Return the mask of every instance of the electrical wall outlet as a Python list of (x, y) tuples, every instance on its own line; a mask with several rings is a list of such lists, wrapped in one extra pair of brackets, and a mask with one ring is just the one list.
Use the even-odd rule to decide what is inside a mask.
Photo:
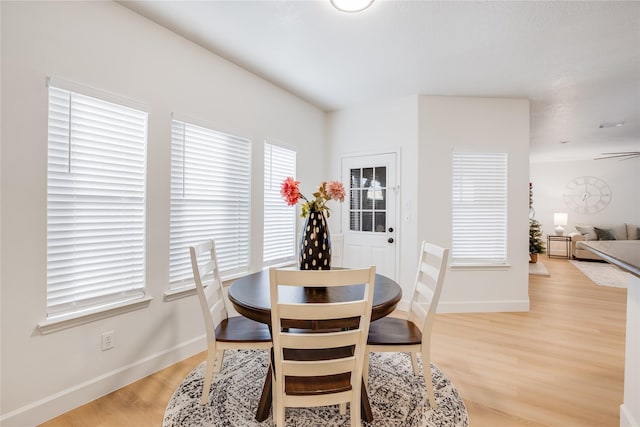
[(102, 333), (102, 347), (101, 345), (102, 351), (104, 351), (110, 349), (114, 347), (114, 333), (113, 331), (110, 331)]

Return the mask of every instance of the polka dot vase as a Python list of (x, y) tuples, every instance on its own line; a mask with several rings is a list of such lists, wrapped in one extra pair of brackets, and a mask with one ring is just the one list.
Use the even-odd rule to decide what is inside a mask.
[(330, 270), (331, 262), (331, 247), (330, 236), (324, 213), (311, 211), (306, 220), (302, 232), (302, 236), (300, 244), (300, 254), (299, 261), (301, 270)]

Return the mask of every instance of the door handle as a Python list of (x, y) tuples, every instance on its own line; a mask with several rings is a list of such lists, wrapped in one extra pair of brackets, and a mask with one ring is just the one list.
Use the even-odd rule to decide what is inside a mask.
[(394, 239), (390, 237), (389, 239), (388, 237), (388, 243), (393, 243), (394, 241)]

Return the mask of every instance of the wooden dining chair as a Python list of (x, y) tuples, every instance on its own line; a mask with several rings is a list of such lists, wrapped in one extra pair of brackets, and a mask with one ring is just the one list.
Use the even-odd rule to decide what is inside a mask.
[[(270, 269), (270, 290), (274, 360), (273, 369), (273, 418), (276, 426), (285, 427), (285, 407), (315, 407), (349, 403), (351, 426), (361, 426), (361, 407), (362, 377), (367, 333), (370, 321), (375, 280), (375, 266), (366, 269), (309, 271)], [(362, 298), (350, 301), (300, 304), (287, 301), (287, 295), (297, 292), (327, 292), (317, 288), (364, 285)]]
[(271, 349), (271, 336), (267, 325), (259, 323), (242, 316), (229, 317), (223, 293), (216, 254), (214, 240), (209, 240), (189, 248), (194, 279), (204, 321), (207, 338), (207, 353), (205, 377), (200, 404), (207, 404), (212, 379), (214, 371), (219, 372), (223, 362), (224, 350), (239, 349)]
[(368, 377), (368, 352), (409, 352), (411, 356), (412, 367), (415, 375), (419, 375), (417, 360), (417, 353), (421, 354), (424, 375), (427, 392), (431, 408), (435, 409), (437, 405), (435, 398), (431, 376), (430, 361), (430, 344), (431, 332), (443, 284), (448, 261), (449, 250), (423, 241), (421, 248), (417, 272), (409, 309), (405, 319), (386, 316), (371, 323), (368, 337), (364, 376), (366, 384)]

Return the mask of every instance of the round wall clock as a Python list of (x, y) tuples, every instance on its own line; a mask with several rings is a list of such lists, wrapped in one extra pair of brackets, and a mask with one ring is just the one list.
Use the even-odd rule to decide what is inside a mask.
[(590, 214), (601, 211), (607, 207), (611, 200), (612, 195), (609, 187), (607, 183), (599, 178), (591, 176), (581, 176), (572, 179), (566, 184), (563, 199), (566, 205), (577, 213)]

